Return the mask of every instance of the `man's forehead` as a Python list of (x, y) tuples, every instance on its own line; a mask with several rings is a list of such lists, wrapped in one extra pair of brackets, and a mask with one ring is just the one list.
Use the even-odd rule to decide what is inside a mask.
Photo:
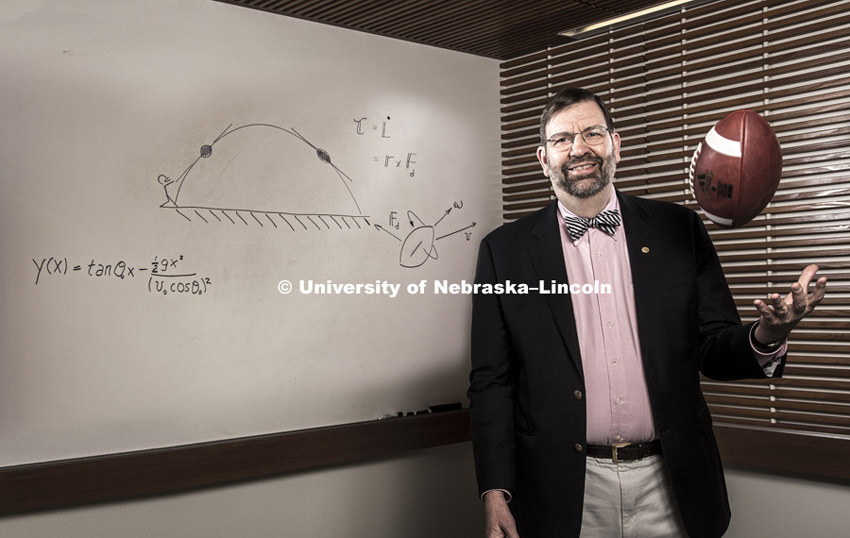
[(571, 129), (582, 129), (594, 125), (604, 125), (606, 124), (603, 112), (599, 106), (593, 101), (582, 101), (570, 105), (554, 113), (547, 124), (547, 131), (549, 134)]

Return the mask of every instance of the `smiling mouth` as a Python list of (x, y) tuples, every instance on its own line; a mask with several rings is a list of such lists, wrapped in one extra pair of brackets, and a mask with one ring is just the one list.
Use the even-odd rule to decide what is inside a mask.
[(582, 163), (569, 167), (568, 170), (575, 173), (580, 173), (578, 174), (589, 172), (597, 166), (597, 163), (593, 162), (589, 162), (587, 163)]

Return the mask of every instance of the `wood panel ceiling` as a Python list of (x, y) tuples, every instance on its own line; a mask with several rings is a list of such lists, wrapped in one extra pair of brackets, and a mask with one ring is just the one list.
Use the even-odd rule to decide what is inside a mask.
[(376, 0), (217, 0), (226, 3), (394, 38), (502, 60), (545, 49), (549, 45), (564, 43), (567, 39), (556, 35), (560, 31), (597, 22), (657, 4), (660, 0)]

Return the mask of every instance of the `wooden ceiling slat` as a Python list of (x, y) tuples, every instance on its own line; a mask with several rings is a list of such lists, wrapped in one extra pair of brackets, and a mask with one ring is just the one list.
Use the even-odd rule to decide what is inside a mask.
[[(307, 0), (294, 1), (274, 0), (217, 0), (226, 3), (416, 42), (434, 45), (499, 59), (506, 79), (546, 67), (550, 62), (559, 63), (566, 51), (596, 46), (610, 41), (627, 53), (646, 39), (652, 40), (645, 57), (650, 61), (656, 58), (658, 49), (675, 42), (677, 38), (670, 38), (670, 24), (680, 18), (680, 13), (669, 14), (640, 25), (646, 35), (636, 36), (633, 28), (623, 28), (575, 41), (557, 36), (557, 32), (564, 30), (580, 19), (584, 24), (608, 19), (612, 13), (625, 13), (655, 4), (659, 0), (636, 0), (628, 2), (589, 2), (553, 0), (526, 0), (508, 3), (497, 3), (474, 0), (467, 2), (449, 2), (441, 0), (411, 0), (401, 3), (388, 3), (381, 0)], [(726, 10), (741, 6), (739, 1), (726, 0), (694, 7), (684, 7), (687, 21), (680, 25), (682, 30), (693, 33), (689, 39), (713, 39), (710, 34), (731, 23), (724, 20)], [(792, 0), (775, 0), (769, 3), (755, 2), (750, 5), (752, 20), (781, 17), (784, 13), (799, 9)], [(801, 16), (812, 18), (812, 10), (830, 2), (823, 0), (812, 0)], [(846, 5), (825, 7), (819, 16), (840, 14)], [(789, 21), (768, 20), (766, 24), (787, 25)], [(743, 19), (737, 18), (734, 23), (739, 26)], [(763, 14), (757, 11), (766, 6)]]
[[(498, 24), (505, 14), (505, 10), (503, 6), (496, 5), (490, 2), (477, 1), (459, 2), (450, 4), (448, 8), (439, 9), (439, 16), (424, 21), (410, 20), (396, 26), (397, 30), (401, 33), (409, 32), (414, 30), (423, 32), (439, 30), (438, 35), (443, 36), (447, 34), (446, 29), (455, 26), (461, 26), (467, 29), (466, 35), (485, 35), (479, 30)], [(476, 31), (472, 32), (473, 27)]]
[(261, 2), (254, 2), (250, 5), (266, 9), (272, 10), (276, 9), (281, 5), (287, 3), (286, 0), (266, 0)]
[[(508, 3), (473, 0), (466, 2), (449, 2), (442, 0), (411, 0), (401, 3), (389, 3), (382, 0), (323, 0), (291, 1), (217, 0), (221, 2), (406, 40), (508, 61), (565, 41), (556, 33), (567, 27), (570, 20), (577, 18), (585, 22), (595, 22), (608, 18), (610, 11), (603, 6), (595, 6), (585, 2), (566, 3), (561, 0), (527, 0)], [(624, 5), (646, 6), (653, 4), (656, 0), (638, 0)], [(518, 60), (517, 65), (528, 63), (528, 58)]]
[[(375, 20), (372, 24), (365, 26), (373, 29), (387, 27), (391, 27), (393, 32), (401, 36), (409, 35), (428, 38), (435, 41), (445, 40), (445, 27), (453, 21), (459, 20), (468, 27), (469, 23), (469, 14), (481, 9), (479, 2), (458, 2), (447, 8), (437, 10), (422, 8), (422, 4), (430, 4), (427, 0), (420, 0), (416, 6), (416, 10), (408, 9), (403, 12), (389, 8), (385, 18)], [(387, 4), (394, 7), (393, 3)], [(440, 31), (434, 31), (435, 27)]]
[(339, 24), (354, 29), (361, 29), (363, 24), (371, 20), (382, 13), (388, 12), (398, 8), (416, 3), (419, 0), (409, 0), (403, 4), (398, 4), (394, 6), (390, 3), (383, 5), (375, 5), (363, 3), (346, 3), (334, 2), (334, 4), (342, 4), (339, 9), (335, 9), (330, 16), (334, 20)]
[(336, 25), (347, 26), (356, 24), (353, 19), (344, 16), (353, 12), (361, 13), (366, 12), (374, 12), (377, 6), (369, 2), (340, 2), (331, 0), (327, 0), (316, 4), (311, 8), (300, 11), (301, 15), (312, 20), (329, 22)]
[(394, 2), (387, 2), (384, 8), (377, 13), (368, 21), (363, 21), (363, 26), (367, 31), (376, 32), (391, 29), (393, 33), (400, 35), (406, 35), (402, 27), (419, 17), (423, 25), (445, 17), (446, 11), (433, 9), (427, 6), (432, 3), (427, 0), (416, 0), (402, 3)]
[[(545, 19), (540, 15), (540, 11), (533, 9), (518, 10), (520, 6), (512, 5), (512, 9), (507, 14), (505, 9), (498, 9), (499, 17), (489, 16), (479, 20), (482, 10), (469, 9), (475, 20), (469, 20), (457, 21), (451, 24), (445, 24), (441, 30), (446, 38), (460, 45), (475, 43), (479, 46), (485, 47), (489, 44), (496, 44), (519, 39), (526, 34), (540, 28)], [(474, 26), (475, 32), (470, 32), (470, 26)], [(562, 2), (556, 2), (553, 6), (558, 6)], [(486, 6), (493, 6), (489, 2)]]

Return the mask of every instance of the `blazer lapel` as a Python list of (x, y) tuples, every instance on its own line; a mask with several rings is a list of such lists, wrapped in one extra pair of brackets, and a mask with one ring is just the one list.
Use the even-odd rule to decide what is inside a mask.
[[(560, 235), (558, 228), (557, 202), (551, 204), (543, 211), (532, 233), (532, 238), (529, 244), (528, 251), (535, 271), (539, 280), (550, 286), (552, 281), (559, 283), (568, 283), (567, 275)], [(569, 295), (559, 294), (550, 294), (545, 296), (550, 310), (571, 358), (579, 373), (583, 375), (582, 365), (572, 303)]]
[(657, 297), (653, 284), (660, 271), (658, 255), (658, 230), (653, 229), (650, 213), (639, 203), (639, 199), (617, 192), (625, 230), (631, 271), (641, 352), (645, 364), (652, 356), (652, 332), (650, 328), (656, 307)]

